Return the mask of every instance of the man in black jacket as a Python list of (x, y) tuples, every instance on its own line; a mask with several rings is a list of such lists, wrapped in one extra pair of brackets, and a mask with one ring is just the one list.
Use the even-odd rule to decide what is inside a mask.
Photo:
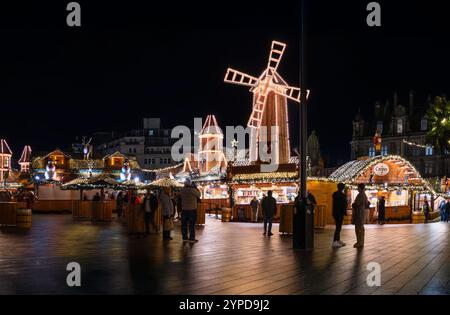
[(332, 197), (333, 199), (333, 210), (332, 214), (335, 221), (336, 227), (332, 247), (337, 248), (347, 245), (340, 240), (340, 234), (347, 208), (347, 197), (344, 192), (345, 188), (345, 184), (339, 183), (337, 186), (337, 191), (333, 193)]

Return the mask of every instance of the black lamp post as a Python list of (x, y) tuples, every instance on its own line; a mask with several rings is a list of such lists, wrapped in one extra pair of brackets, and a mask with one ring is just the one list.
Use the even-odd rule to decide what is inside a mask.
[(314, 242), (314, 215), (312, 209), (309, 207), (307, 199), (307, 154), (306, 150), (307, 146), (307, 90), (305, 62), (305, 55), (306, 51), (305, 47), (306, 37), (305, 39), (306, 32), (305, 28), (306, 24), (305, 18), (306, 0), (301, 0), (301, 18), (300, 41), (300, 93), (301, 91), (300, 100), (300, 149), (299, 170), (300, 174), (299, 187), (299, 195), (294, 209), (293, 222), (293, 249), (309, 250), (313, 248)]

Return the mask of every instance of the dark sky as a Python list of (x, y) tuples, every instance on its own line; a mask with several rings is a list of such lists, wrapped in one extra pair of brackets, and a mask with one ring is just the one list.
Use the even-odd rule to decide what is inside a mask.
[[(140, 2), (80, 1), (82, 12), (82, 28), (70, 28), (65, 25), (67, 0), (52, 4), (42, 0), (30, 6), (21, 1), (16, 7), (2, 6), (0, 17), (0, 106), (1, 110), (0, 137), (6, 138), (18, 157), (24, 144), (29, 144), (37, 151), (68, 146), (76, 137), (99, 131), (137, 129), (141, 127), (143, 117), (161, 117), (166, 128), (179, 124), (193, 125), (193, 117), (204, 117), (210, 113), (215, 114), (220, 125), (246, 125), (251, 109), (251, 96), (247, 88), (223, 84), (223, 77), (228, 65), (257, 77), (266, 67), (271, 40), (287, 42), (287, 48), (278, 72), (292, 85), (298, 85), (300, 2), (286, 1), (166, 1), (162, 4), (151, 1)], [(443, 1), (427, 1), (417, 5), (410, 1), (379, 1), (382, 9), (382, 27), (376, 29), (366, 26), (366, 6), (370, 1), (309, 1), (307, 15), (307, 77), (311, 94), (309, 105), (309, 129), (317, 129), (323, 153), (334, 159), (348, 159), (350, 155), (351, 122), (358, 108), (369, 116), (376, 100), (384, 101), (398, 90), (401, 102), (406, 104), (409, 89), (416, 91), (418, 102), (431, 94), (449, 93), (450, 58), (449, 43), (450, 27)], [(291, 133), (294, 142), (298, 137), (298, 104), (289, 101)]]

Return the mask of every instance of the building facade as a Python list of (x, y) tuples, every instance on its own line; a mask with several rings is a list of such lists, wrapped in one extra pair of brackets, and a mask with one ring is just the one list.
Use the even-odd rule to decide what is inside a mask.
[[(384, 104), (376, 102), (374, 108), (373, 119), (365, 119), (360, 112), (355, 116), (353, 123), (353, 134), (351, 143), (351, 156), (352, 160), (368, 157), (373, 157), (378, 154), (385, 155), (397, 155), (405, 158), (413, 164), (425, 178), (448, 176), (450, 168), (450, 155), (443, 156), (437, 153), (435, 149), (427, 143), (426, 137), (429, 130), (428, 120), (426, 118), (426, 112), (432, 101), (430, 96), (426, 101), (419, 104), (415, 103), (414, 93), (410, 92), (407, 107), (401, 104), (397, 93), (394, 94), (392, 105), (389, 100)], [(381, 150), (377, 153), (374, 143), (374, 137), (378, 130), (381, 137)]]
[(96, 151), (103, 155), (110, 154), (117, 151), (128, 156), (133, 156), (139, 164), (142, 169), (158, 169), (172, 166), (180, 163), (172, 160), (171, 151), (172, 145), (177, 139), (171, 139), (171, 129), (162, 128), (160, 118), (144, 118), (142, 129), (128, 131), (120, 134), (113, 132), (107, 133), (103, 132), (94, 134), (94, 142)]

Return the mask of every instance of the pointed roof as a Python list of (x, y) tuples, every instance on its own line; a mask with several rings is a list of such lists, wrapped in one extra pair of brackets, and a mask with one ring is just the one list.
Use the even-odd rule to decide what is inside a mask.
[(122, 158), (130, 160), (131, 159), (124, 154), (118, 151), (116, 151), (112, 153), (107, 155), (104, 158), (103, 156), (103, 160), (104, 160), (114, 157), (122, 157)]
[(219, 135), (223, 135), (223, 133), (221, 129), (218, 125), (215, 115), (208, 115), (206, 119), (202, 129), (200, 135), (210, 135), (214, 134)]
[(12, 155), (12, 152), (7, 143), (6, 140), (2, 139), (0, 139), (0, 154), (7, 154)]
[(28, 145), (24, 147), (21, 157), (18, 162), (19, 163), (27, 163), (31, 162), (31, 155), (32, 151), (30, 145), (29, 147)]

